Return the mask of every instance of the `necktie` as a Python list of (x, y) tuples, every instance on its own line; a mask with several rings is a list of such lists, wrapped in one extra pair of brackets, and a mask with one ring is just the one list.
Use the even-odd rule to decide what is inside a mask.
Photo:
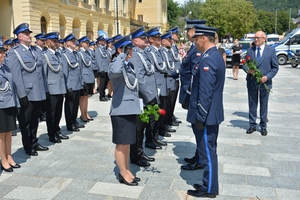
[(35, 60), (36, 60), (36, 58), (34, 54), (33, 53), (31, 48), (28, 48), (29, 51)]
[(260, 49), (262, 48), (258, 47), (257, 49), (257, 53), (256, 58), (257, 63), (259, 63), (261, 56)]

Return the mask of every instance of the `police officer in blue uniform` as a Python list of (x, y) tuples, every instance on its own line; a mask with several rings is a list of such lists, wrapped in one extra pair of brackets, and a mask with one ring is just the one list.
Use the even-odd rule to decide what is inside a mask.
[[(145, 53), (144, 50), (147, 44), (147, 36), (144, 30), (144, 27), (141, 27), (132, 32), (132, 43), (134, 46), (132, 56), (129, 61), (133, 66), (138, 80), (139, 88), (139, 95), (142, 100), (144, 105), (153, 105), (158, 103), (158, 97), (155, 77), (154, 74), (154, 67), (151, 63), (148, 57)], [(143, 143), (144, 133), (146, 123), (142, 122), (138, 117), (136, 122), (137, 128), (136, 143), (131, 145), (130, 149), (131, 149), (130, 153), (131, 163), (146, 167), (151, 165), (149, 162), (156, 160), (145, 155), (142, 145)], [(153, 121), (148, 122), (153, 124)]]
[(4, 63), (6, 51), (0, 38), (0, 99), (1, 97), (0, 104), (0, 119), (1, 123), (0, 130), (0, 149), (1, 167), (3, 171), (10, 172), (14, 172), (13, 168), (20, 168), (20, 165), (15, 162), (12, 156), (11, 148), (12, 144), (12, 131), (16, 129), (16, 122), (17, 108), (20, 107), (17, 95), (16, 88), (12, 79), (12, 75), (8, 66)]
[(80, 117), (83, 122), (88, 122), (94, 120), (89, 116), (88, 111), (88, 101), (89, 95), (93, 95), (93, 91), (94, 83), (95, 79), (92, 67), (92, 58), (90, 55), (88, 50), (90, 41), (86, 35), (78, 40), (80, 47), (79, 52), (78, 50), (79, 60), (79, 64), (82, 72), (82, 76), (83, 88), (81, 91), (80, 96), (80, 105), (81, 117)]
[(6, 50), (10, 50), (14, 45), (13, 39), (7, 39), (4, 43), (4, 47)]
[(31, 38), (30, 34), (32, 33), (27, 23), (23, 23), (16, 27), (13, 33), (17, 35), (20, 45), (13, 48), (8, 51), (6, 60), (7, 64), (10, 69), (16, 86), (19, 99), (21, 105), (20, 114), (18, 115), (18, 119), (22, 136), (22, 141), (25, 152), (29, 155), (36, 156), (38, 155), (37, 151), (44, 151), (49, 149), (43, 146), (38, 143), (37, 135), (38, 123), (38, 119), (41, 109), (42, 101), (46, 99), (46, 93), (48, 91), (43, 69), (43, 63), (40, 54), (35, 48), (31, 48)]
[[(146, 54), (155, 68), (155, 74), (156, 86), (158, 89), (159, 100), (160, 99), (159, 104), (160, 108), (166, 109), (166, 102), (165, 100), (167, 96), (167, 84), (165, 76), (166, 72), (167, 73), (166, 69), (166, 65), (162, 58), (160, 50), (161, 42), (161, 37), (160, 39), (161, 34), (159, 31), (159, 27), (155, 27), (146, 32), (150, 45), (145, 51)], [(162, 146), (167, 146), (167, 143), (160, 140), (158, 136), (159, 130), (165, 130), (162, 121), (164, 116), (161, 114), (159, 120), (153, 123), (148, 123), (146, 127), (146, 136), (145, 147), (155, 149), (162, 149), (161, 145)]]
[(59, 53), (62, 53), (63, 50), (65, 50), (64, 43), (64, 39), (60, 39), (58, 40), (59, 46), (57, 50)]
[(63, 98), (64, 94), (66, 94), (66, 89), (64, 77), (61, 60), (61, 54), (57, 50), (59, 46), (58, 41), (59, 32), (50, 32), (44, 36), (48, 47), (49, 48), (42, 53), (43, 59), (43, 68), (45, 72), (46, 81), (48, 85), (49, 95), (46, 100), (46, 122), (48, 135), (51, 142), (56, 143), (61, 143), (61, 139), (68, 139), (69, 137), (62, 134), (60, 130), (61, 130), (59, 124), (62, 116)]
[(179, 50), (176, 44), (179, 40), (179, 31), (178, 27), (174, 27), (167, 32), (170, 32), (172, 35), (172, 41), (171, 39), (172, 44), (171, 48), (169, 50), (171, 53), (175, 68), (176, 75), (175, 79), (176, 87), (173, 93), (172, 92), (171, 103), (172, 120), (169, 124), (169, 125), (174, 126), (179, 126), (179, 123), (181, 123), (181, 121), (177, 119), (177, 118), (174, 114), (175, 106), (177, 99), (179, 88), (180, 87), (179, 80), (179, 71), (181, 63), (181, 59), (180, 55)]
[(134, 176), (131, 172), (129, 166), (129, 144), (135, 143), (136, 139), (136, 121), (137, 115), (141, 113), (139, 101), (138, 86), (138, 81), (136, 77), (135, 71), (132, 65), (128, 60), (132, 54), (131, 35), (128, 35), (114, 43), (117, 52), (113, 56), (114, 58), (109, 67), (108, 75), (113, 84), (114, 94), (111, 105), (110, 113), (113, 131), (113, 141), (116, 145), (115, 150), (115, 159), (120, 171), (118, 178), (120, 183), (132, 186), (137, 186), (140, 179)]
[[(43, 53), (43, 51), (47, 50), (46, 49), (46, 45), (45, 42), (46, 40), (44, 36), (46, 35), (44, 33), (40, 33), (34, 36), (36, 39), (35, 43), (37, 45), (32, 47), (32, 48), (36, 48), (36, 49), (40, 54), (41, 57)], [(42, 103), (42, 105), (41, 112), (39, 117), (40, 121), (46, 121), (46, 112), (47, 104), (46, 106), (46, 101), (45, 99)], [(43, 57), (42, 58), (43, 60)]]
[(66, 43), (66, 48), (61, 55), (61, 59), (63, 70), (67, 92), (65, 96), (65, 115), (67, 130), (72, 131), (80, 131), (79, 128), (84, 128), (84, 125), (79, 124), (76, 119), (78, 114), (79, 101), (80, 95), (80, 89), (82, 88), (82, 84), (81, 69), (79, 65), (79, 56), (75, 50), (76, 46), (76, 39), (73, 33), (71, 33), (64, 38), (64, 42)]
[(103, 35), (102, 35), (97, 38), (98, 47), (95, 51), (96, 62), (98, 67), (98, 71), (100, 79), (100, 87), (98, 84), (99, 94), (99, 100), (104, 102), (109, 100), (105, 97), (105, 91), (108, 81), (107, 70), (108, 72), (108, 67), (111, 58), (106, 49), (106, 41)]
[(19, 38), (15, 38), (14, 40), (13, 38), (13, 42), (14, 46), (18, 46), (20, 43), (21, 42), (17, 39)]
[(204, 197), (215, 198), (218, 193), (218, 189), (219, 185), (218, 180), (218, 171), (217, 146), (217, 139), (219, 131), (219, 124), (224, 120), (223, 101), (223, 93), (225, 77), (225, 64), (221, 54), (220, 54), (215, 45), (215, 34), (218, 29), (202, 25), (195, 25), (196, 30), (194, 36), (196, 45), (198, 50), (203, 53), (201, 60), (193, 68), (192, 73), (193, 75), (190, 100), (187, 117), (187, 121), (192, 124), (192, 128), (196, 137), (197, 144), (197, 148), (204, 171), (202, 179), (202, 185), (195, 185), (197, 190), (188, 190), (187, 193), (192, 196), (199, 197)]
[[(180, 88), (179, 101), (182, 105), (182, 108), (187, 109), (189, 104), (192, 75), (192, 70), (195, 65), (200, 61), (201, 57), (201, 52), (199, 51), (194, 43), (195, 42), (195, 38), (193, 38), (194, 34), (195, 34), (195, 30), (194, 26), (198, 24), (199, 25), (204, 24), (207, 22), (204, 20), (190, 20), (186, 19), (186, 26), (185, 30), (187, 31), (187, 37), (190, 42), (192, 42), (191, 46), (185, 57), (183, 59), (181, 67), (179, 71), (180, 73), (180, 80), (181, 84)], [(195, 155), (191, 158), (184, 158), (184, 161), (188, 163), (189, 164), (183, 165), (182, 164), (181, 169), (188, 170), (195, 170), (202, 169), (201, 162), (199, 159), (198, 152), (196, 148), (195, 153)]]
[(166, 102), (166, 114), (163, 120), (164, 127), (165, 127), (164, 131), (159, 131), (159, 135), (166, 137), (170, 137), (172, 135), (171, 134), (167, 132), (176, 132), (176, 130), (171, 128), (170, 124), (172, 123), (173, 114), (172, 110), (173, 110), (172, 100), (173, 94), (176, 89), (176, 80), (174, 79), (178, 78), (178, 74), (176, 71), (174, 60), (173, 60), (171, 51), (170, 50), (172, 47), (172, 34), (171, 32), (167, 32), (167, 33), (161, 36), (161, 42), (162, 46), (160, 47), (160, 51), (163, 59), (166, 65), (166, 68), (167, 74), (165, 75), (167, 83), (167, 96), (165, 100)]

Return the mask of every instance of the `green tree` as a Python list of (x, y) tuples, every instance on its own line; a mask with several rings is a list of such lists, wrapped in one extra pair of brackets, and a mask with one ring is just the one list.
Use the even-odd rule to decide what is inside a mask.
[(250, 31), (252, 32), (256, 32), (257, 30), (261, 30), (267, 33), (268, 34), (275, 33), (275, 13), (271, 12), (267, 12), (262, 10), (258, 10), (256, 13), (257, 17), (257, 20), (255, 21), (254, 28)]
[(171, 28), (172, 27), (173, 27), (177, 25), (178, 18), (181, 12), (180, 8), (179, 10), (179, 5), (178, 3), (173, 1), (174, 0), (168, 0), (167, 3), (167, 16), (168, 22)]
[(235, 38), (243, 38), (244, 34), (248, 32), (252, 29), (257, 18), (254, 12), (253, 6), (251, 2), (244, 0), (207, 0), (202, 5), (200, 9), (200, 18), (207, 20), (207, 25), (215, 27), (219, 29), (218, 32), (221, 38), (226, 34), (229, 34)]
[(191, 0), (187, 2), (185, 2), (185, 3), (181, 9), (182, 11), (182, 15), (180, 16), (184, 17), (188, 17), (190, 19), (199, 19), (200, 15), (201, 11), (200, 13), (200, 8), (202, 4), (203, 4), (201, 0)]

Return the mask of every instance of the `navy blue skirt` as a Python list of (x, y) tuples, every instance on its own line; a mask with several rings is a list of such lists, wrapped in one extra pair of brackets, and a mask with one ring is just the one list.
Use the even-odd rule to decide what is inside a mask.
[(115, 144), (135, 144), (136, 142), (136, 119), (137, 115), (121, 115), (119, 116), (111, 116), (112, 128), (113, 134), (112, 138), (112, 142)]
[(16, 121), (17, 109), (14, 107), (10, 107), (12, 108), (5, 108), (0, 109), (0, 133), (10, 132), (11, 131), (16, 130)]

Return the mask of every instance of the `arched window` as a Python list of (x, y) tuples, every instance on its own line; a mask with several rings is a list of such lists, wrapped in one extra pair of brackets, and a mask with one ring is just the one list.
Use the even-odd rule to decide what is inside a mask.
[(45, 18), (45, 17), (42, 16), (41, 19), (41, 33), (47, 33), (47, 22)]

